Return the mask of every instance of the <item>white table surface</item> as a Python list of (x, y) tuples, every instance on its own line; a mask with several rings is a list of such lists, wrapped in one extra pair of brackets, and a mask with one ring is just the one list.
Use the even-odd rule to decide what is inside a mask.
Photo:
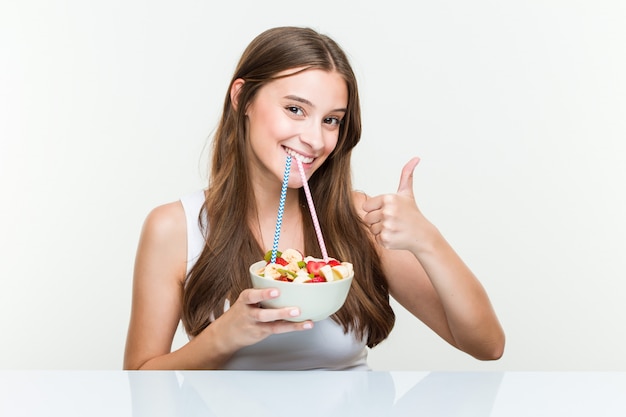
[(110, 416), (123, 417), (166, 416), (245, 417), (357, 416), (361, 417), (430, 416), (551, 416), (626, 416), (626, 372), (360, 372), (170, 371), (0, 371), (0, 417), (37, 416)]

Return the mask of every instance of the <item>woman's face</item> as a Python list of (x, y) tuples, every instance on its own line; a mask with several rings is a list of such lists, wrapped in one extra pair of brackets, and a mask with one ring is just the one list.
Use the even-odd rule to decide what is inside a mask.
[[(287, 155), (291, 155), (293, 164), (289, 183), (290, 187), (299, 188), (302, 184), (294, 158), (301, 160), (308, 179), (336, 147), (341, 122), (345, 115), (348, 101), (347, 85), (339, 73), (315, 69), (310, 69), (271, 82), (263, 86), (249, 105), (246, 112), (248, 124), (248, 145), (251, 157), (250, 166), (251, 177), (257, 185), (274, 187), (277, 182), (281, 184)], [(297, 72), (293, 70), (286, 73)]]

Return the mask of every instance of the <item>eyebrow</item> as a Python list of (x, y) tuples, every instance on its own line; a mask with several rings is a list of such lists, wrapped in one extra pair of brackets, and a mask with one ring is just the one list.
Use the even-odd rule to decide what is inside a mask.
[[(306, 99), (298, 96), (292, 95), (288, 95), (284, 98), (296, 101), (307, 105), (311, 107), (315, 108), (315, 105), (313, 103)], [(348, 109), (344, 108), (340, 108), (330, 111), (333, 112), (342, 112), (346, 113)]]

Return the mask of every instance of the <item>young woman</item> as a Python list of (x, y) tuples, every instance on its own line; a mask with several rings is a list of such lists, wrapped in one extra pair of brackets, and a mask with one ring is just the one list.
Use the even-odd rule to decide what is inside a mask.
[[(207, 189), (154, 209), (145, 220), (136, 257), (132, 309), (124, 361), (125, 369), (367, 369), (367, 347), (374, 347), (388, 336), (396, 319), (388, 301), (391, 296), (453, 346), (481, 360), (499, 359), (504, 350), (504, 334), (483, 287), (435, 227), (419, 211), (412, 192), (412, 175), (419, 158), (410, 159), (401, 173), (398, 192), (374, 197), (352, 190), (350, 156), (361, 135), (360, 105), (356, 79), (345, 54), (332, 39), (307, 28), (279, 27), (262, 32), (243, 53), (228, 90), (221, 119), (213, 141), (211, 172)], [(299, 315), (298, 308), (260, 309), (259, 302), (279, 295), (276, 290), (251, 289), (248, 267), (261, 258), (272, 246), (285, 163), (288, 155), (303, 162), (329, 255), (353, 263), (356, 276), (345, 304), (333, 317), (317, 322), (293, 322), (284, 320)], [(322, 257), (297, 169), (291, 172), (285, 204), (279, 248), (296, 248), (306, 255)], [(172, 353), (172, 340), (181, 319), (190, 341)]]

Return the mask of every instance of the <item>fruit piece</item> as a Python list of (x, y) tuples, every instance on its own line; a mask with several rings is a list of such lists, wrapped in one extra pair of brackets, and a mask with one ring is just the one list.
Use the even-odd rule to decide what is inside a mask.
[(334, 281), (335, 277), (331, 266), (326, 264), (327, 265), (322, 266), (319, 271), (319, 275), (324, 277), (327, 281)]
[(348, 277), (351, 272), (347, 266), (340, 264), (339, 265), (333, 266), (332, 269), (335, 279), (342, 279)]
[(277, 257), (275, 261), (275, 263), (276, 263), (283, 266), (286, 266), (290, 263), (285, 260), (285, 259), (281, 257)]
[[(272, 251), (273, 250), (270, 250), (266, 252), (264, 256), (264, 260), (269, 263), (271, 261)], [(277, 257), (281, 257), (282, 256), (282, 252), (278, 251), (277, 250), (276, 255)]]
[(277, 268), (277, 271), (281, 273), (281, 275), (285, 277), (291, 281), (292, 280), (295, 278), (296, 278), (297, 274), (295, 272), (285, 269), (281, 268)]
[(304, 282), (306, 283), (314, 283), (327, 282), (327, 281), (324, 277), (320, 276), (316, 276), (307, 281)]
[(329, 265), (332, 267), (336, 266), (341, 265), (341, 264), (342, 263), (335, 259), (329, 259), (328, 264)]
[(270, 263), (265, 266), (264, 271), (264, 276), (271, 279), (278, 279), (282, 274), (276, 269), (280, 266), (279, 265)]
[(306, 265), (307, 271), (311, 274), (316, 275), (314, 276), (319, 275), (319, 272), (322, 267), (326, 265), (327, 264), (323, 261), (316, 261), (310, 260), (312, 261), (308, 261)]
[(304, 258), (302, 254), (302, 253), (295, 249), (286, 249), (280, 256), (284, 259), (289, 263), (294, 262), (296, 263), (303, 260)]
[(299, 270), (296, 274), (296, 276), (292, 282), (297, 283), (303, 283), (310, 280), (312, 278), (303, 270)]

